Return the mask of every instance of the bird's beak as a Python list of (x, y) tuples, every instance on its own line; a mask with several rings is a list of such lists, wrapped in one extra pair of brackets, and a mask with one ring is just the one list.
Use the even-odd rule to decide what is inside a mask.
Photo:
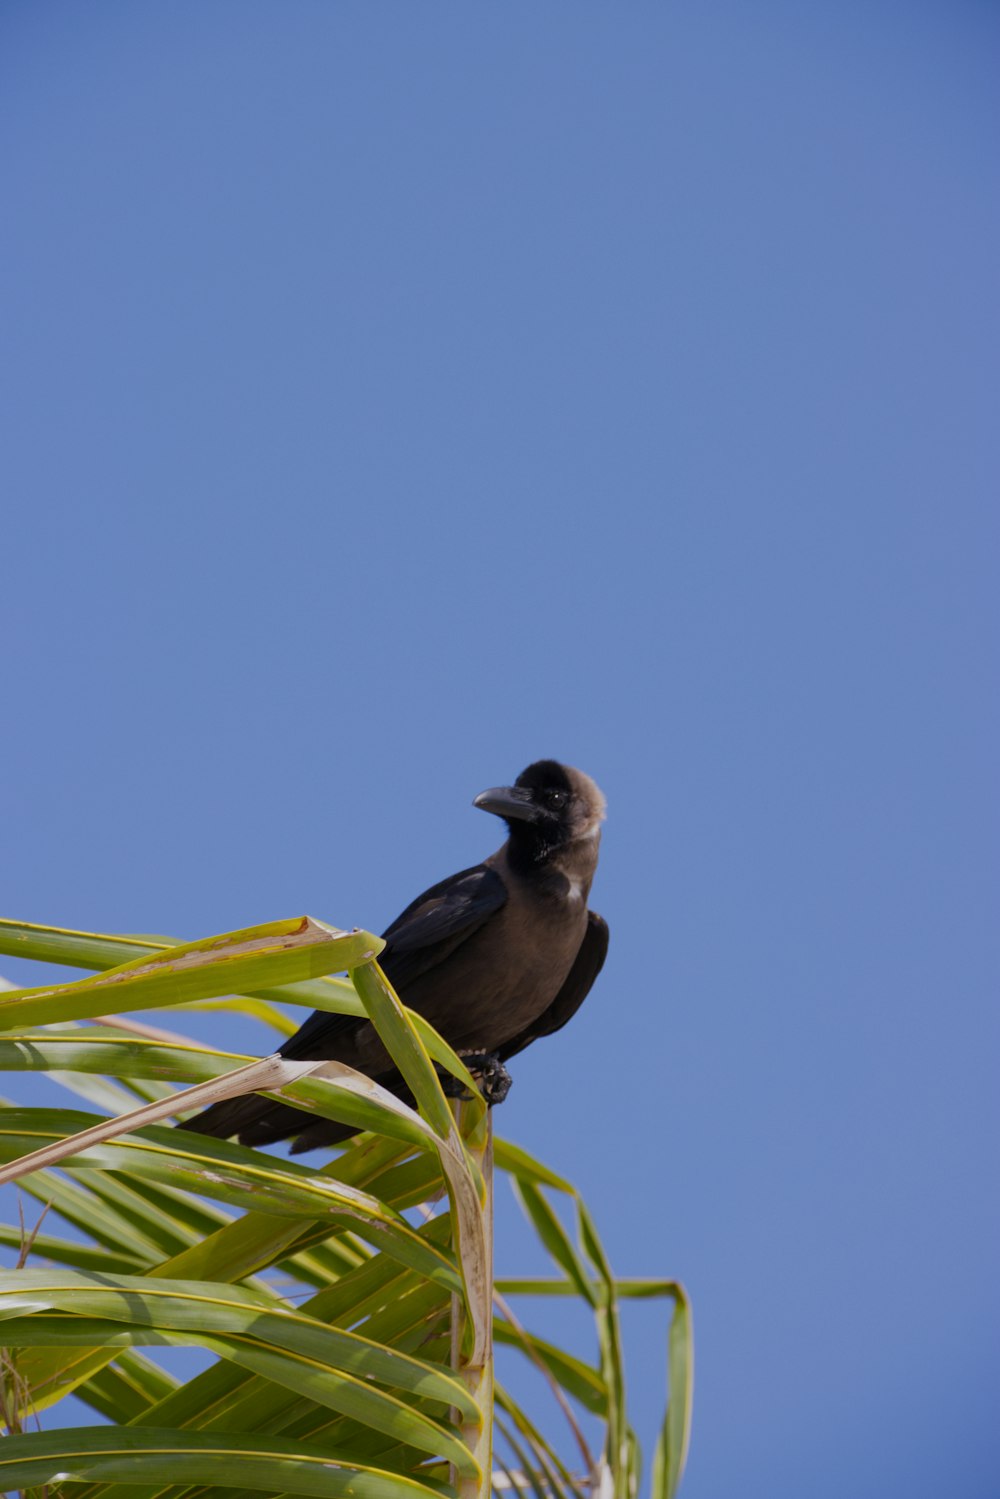
[(474, 798), (473, 806), (503, 818), (533, 822), (539, 820), (542, 814), (529, 789), (518, 787), (496, 787), (484, 791)]

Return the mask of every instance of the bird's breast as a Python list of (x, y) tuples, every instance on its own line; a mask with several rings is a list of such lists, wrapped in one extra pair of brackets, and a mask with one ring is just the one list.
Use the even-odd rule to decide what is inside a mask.
[(514, 891), (502, 910), (456, 949), (444, 964), (415, 982), (403, 997), (407, 1003), (421, 1012), (454, 1047), (492, 1052), (517, 1036), (546, 1011), (562, 987), (582, 943), (587, 923), (586, 901), (582, 899), (525, 899)]

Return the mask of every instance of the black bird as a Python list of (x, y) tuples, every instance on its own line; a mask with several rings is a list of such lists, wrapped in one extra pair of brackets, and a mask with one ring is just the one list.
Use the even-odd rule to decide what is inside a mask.
[[(387, 928), (380, 963), (405, 1004), (423, 1015), (463, 1058), (490, 1104), (503, 1101), (511, 1081), (503, 1064), (536, 1039), (559, 1030), (579, 1008), (603, 966), (608, 944), (608, 925), (586, 905), (596, 866), (605, 801), (595, 783), (581, 772), (549, 759), (529, 765), (512, 787), (491, 788), (475, 798), (474, 805), (505, 820), (509, 835), (504, 845), (481, 864), (454, 875), (425, 891)], [(295, 1136), (294, 1153), (338, 1142), (357, 1132), (352, 1128), (252, 1094), (215, 1104), (182, 1127), (256, 1146)], [(287, 1058), (334, 1059), (360, 1070), (411, 1103), (411, 1096), (369, 1021), (317, 1010), (279, 1050)]]

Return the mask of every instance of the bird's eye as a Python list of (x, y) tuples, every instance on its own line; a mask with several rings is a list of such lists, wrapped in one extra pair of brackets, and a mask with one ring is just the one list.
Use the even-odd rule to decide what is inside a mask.
[(568, 794), (562, 790), (551, 790), (546, 793), (545, 799), (547, 806), (555, 810), (562, 808), (566, 803), (568, 799)]

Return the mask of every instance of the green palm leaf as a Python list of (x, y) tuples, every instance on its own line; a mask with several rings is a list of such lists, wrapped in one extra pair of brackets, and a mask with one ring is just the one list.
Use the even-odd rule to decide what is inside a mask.
[[(0, 1179), (16, 1180), (49, 1214), (34, 1236), (20, 1224), (0, 1225), (0, 1240), (19, 1265), (0, 1274), (3, 1403), (8, 1435), (0, 1445), (1, 1487), (100, 1499), (208, 1499), (231, 1491), (407, 1499), (443, 1494), (485, 1499), (493, 1480), (540, 1499), (633, 1498), (639, 1454), (628, 1420), (617, 1304), (624, 1295), (672, 1299), (668, 1362), (670, 1398), (652, 1467), (652, 1499), (672, 1499), (680, 1483), (690, 1434), (692, 1352), (689, 1302), (676, 1281), (616, 1279), (588, 1212), (569, 1183), (517, 1146), (497, 1140), (494, 1165), (509, 1178), (558, 1276), (494, 1280), (492, 1265), (493, 1153), (490, 1118), (461, 1061), (424, 1021), (402, 1006), (375, 960), (380, 940), (301, 918), (185, 944), (0, 921), (0, 952), (97, 970), (84, 980), (0, 993), (0, 1070), (48, 1073), (91, 1109), (7, 1107), (0, 1112)], [(236, 1009), (287, 1035), (283, 1002), (369, 1017), (416, 1100), (414, 1109), (338, 1064), (256, 1061), (125, 1019), (121, 1011), (192, 1006)], [(166, 1127), (159, 1121), (253, 1087), (363, 1131), (322, 1169)], [(492, 1374), (493, 1336), (543, 1372), (567, 1418), (566, 1430), (549, 1434)], [(594, 1347), (573, 1352), (531, 1332), (502, 1297), (579, 1299), (594, 1317)], [(72, 1390), (111, 1426), (31, 1431), (26, 1427)], [(159, 1367), (160, 1349), (194, 1347), (214, 1362), (185, 1381)], [(594, 1459), (573, 1409), (604, 1424), (603, 1454)], [(441, 1088), (442, 1067), (472, 1090), (468, 1102), (450, 1105)], [(147, 1101), (123, 1108), (125, 1090)]]
[(50, 1022), (111, 1013), (118, 1010), (143, 1009), (202, 999), (230, 991), (292, 982), (366, 962), (383, 947), (382, 940), (366, 932), (343, 933), (309, 917), (260, 925), (139, 956), (87, 980), (0, 993), (0, 1028), (40, 1021)]
[(434, 1499), (453, 1491), (440, 1484), (432, 1486), (413, 1477), (353, 1465), (324, 1450), (311, 1450), (302, 1444), (241, 1434), (234, 1439), (140, 1427), (114, 1428), (78, 1428), (8, 1437), (0, 1450), (0, 1481), (6, 1490), (89, 1480), (117, 1483), (207, 1484), (214, 1488), (290, 1493), (325, 1499)]

